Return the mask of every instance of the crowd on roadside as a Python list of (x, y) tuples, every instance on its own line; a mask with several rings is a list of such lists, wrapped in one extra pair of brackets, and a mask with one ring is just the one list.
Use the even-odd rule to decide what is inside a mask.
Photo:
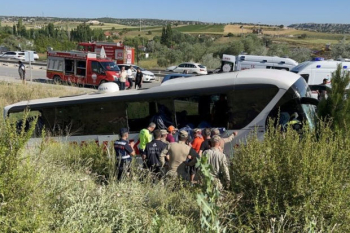
[(139, 142), (129, 142), (129, 132), (127, 128), (120, 129), (120, 139), (114, 142), (114, 147), (116, 152), (117, 170), (118, 170), (117, 177), (119, 181), (125, 173), (129, 172), (132, 159), (136, 154), (141, 155), (144, 169), (149, 169), (155, 180), (166, 179), (171, 179), (178, 178), (194, 183), (200, 182), (200, 174), (195, 166), (198, 159), (205, 156), (208, 162), (211, 166), (211, 171), (215, 182), (220, 189), (229, 186), (230, 180), (227, 158), (224, 152), (224, 147), (225, 143), (230, 143), (237, 134), (237, 132), (232, 133), (229, 137), (224, 138), (220, 137), (220, 130), (216, 128), (209, 128), (201, 129), (197, 128), (190, 131), (182, 129), (179, 130), (171, 125), (166, 129), (156, 129), (156, 124), (152, 122), (145, 128), (140, 131), (139, 138)]

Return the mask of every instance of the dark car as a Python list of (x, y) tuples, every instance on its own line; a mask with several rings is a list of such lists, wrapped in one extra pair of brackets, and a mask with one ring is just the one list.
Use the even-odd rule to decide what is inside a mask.
[(174, 74), (169, 74), (165, 76), (164, 77), (161, 83), (164, 83), (166, 81), (177, 78), (186, 77), (186, 78), (189, 77), (196, 76), (193, 74), (188, 74), (176, 73), (172, 73)]

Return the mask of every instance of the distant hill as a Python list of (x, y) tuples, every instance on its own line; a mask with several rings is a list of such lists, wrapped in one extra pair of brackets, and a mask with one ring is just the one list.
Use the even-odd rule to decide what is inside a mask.
[(0, 20), (7, 22), (16, 22), (20, 17), (25, 22), (31, 21), (32, 22), (36, 21), (51, 22), (62, 21), (79, 22), (98, 21), (102, 23), (112, 23), (124, 25), (129, 26), (136, 26), (140, 25), (140, 19), (143, 26), (161, 26), (169, 24), (176, 25), (224, 25), (220, 23), (214, 23), (197, 21), (181, 20), (154, 19), (127, 18), (113, 18), (109, 17), (95, 18), (70, 18), (48, 17), (30, 17), (8, 16), (0, 16)]
[(304, 23), (300, 24), (294, 24), (287, 26), (289, 27), (302, 30), (306, 30), (320, 32), (335, 33), (339, 33), (341, 34), (346, 33), (346, 34), (350, 33), (350, 24), (325, 24), (307, 23)]

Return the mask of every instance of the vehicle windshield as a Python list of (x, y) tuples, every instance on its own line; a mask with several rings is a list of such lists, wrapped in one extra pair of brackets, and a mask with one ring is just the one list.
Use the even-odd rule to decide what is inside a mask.
[[(293, 84), (291, 88), (295, 91), (300, 98), (305, 97), (312, 97), (310, 88), (309, 87), (304, 79), (304, 78), (301, 77)], [(316, 125), (315, 121), (316, 119), (316, 109), (314, 105), (308, 104), (301, 104), (302, 109), (310, 128), (310, 129), (314, 129)]]
[(301, 63), (293, 68), (292, 67), (291, 72), (295, 73), (299, 73), (299, 71), (300, 71), (306, 67), (313, 62), (311, 61), (307, 61), (302, 63)]
[(120, 70), (116, 63), (111, 61), (112, 62), (101, 62), (101, 64), (106, 71), (120, 71)]
[(316, 106), (311, 104), (301, 104), (301, 98), (306, 97), (311, 98), (311, 91), (304, 79), (301, 76), (287, 91), (283, 96), (278, 102), (270, 114), (271, 117), (274, 118), (278, 117), (278, 115), (283, 113), (291, 117), (295, 113), (299, 114), (298, 120), (307, 124), (310, 129), (314, 129), (316, 125)]

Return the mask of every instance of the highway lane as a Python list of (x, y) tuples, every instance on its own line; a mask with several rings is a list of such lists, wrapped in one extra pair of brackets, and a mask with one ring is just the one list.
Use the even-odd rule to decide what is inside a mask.
[[(18, 82), (20, 81), (18, 71), (18, 67), (16, 64), (12, 64), (0, 63), (0, 80), (3, 81), (14, 82)], [(46, 76), (46, 72), (45, 67), (33, 66), (32, 71), (32, 81), (35, 82), (43, 83), (52, 84), (52, 80), (48, 79)], [(143, 83), (143, 88), (149, 88), (160, 85), (160, 81), (153, 81), (150, 83)], [(29, 66), (26, 66), (27, 71), (26, 76), (27, 81), (31, 80), (30, 79), (30, 71)]]

